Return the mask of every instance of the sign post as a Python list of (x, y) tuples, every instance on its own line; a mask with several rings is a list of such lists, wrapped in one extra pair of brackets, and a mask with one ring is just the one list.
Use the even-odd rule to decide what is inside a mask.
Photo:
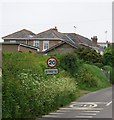
[(49, 68), (50, 66), (50, 69), (46, 69), (44, 70), (45, 74), (58, 74), (58, 69), (57, 68), (53, 68), (57, 66), (58, 62), (58, 60), (54, 57), (50, 57), (49, 59), (48, 57), (47, 64)]
[(58, 64), (58, 62), (56, 58), (54, 57), (50, 57), (49, 59), (48, 57), (47, 63), (48, 67), (53, 68)]

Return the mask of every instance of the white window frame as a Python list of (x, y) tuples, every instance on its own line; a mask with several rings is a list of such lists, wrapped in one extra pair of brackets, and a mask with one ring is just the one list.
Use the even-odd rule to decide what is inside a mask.
[(49, 41), (43, 41), (43, 51), (44, 51), (48, 49), (49, 49)]
[(37, 40), (33, 42), (33, 46), (38, 47), (39, 47), (39, 41)]
[(10, 43), (16, 43), (16, 40), (10, 40)]

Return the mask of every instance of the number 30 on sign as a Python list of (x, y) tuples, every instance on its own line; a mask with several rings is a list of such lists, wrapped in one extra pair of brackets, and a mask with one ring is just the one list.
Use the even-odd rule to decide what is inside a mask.
[(49, 59), (48, 57), (47, 64), (50, 68), (54, 68), (58, 63), (57, 59), (54, 57), (50, 57)]

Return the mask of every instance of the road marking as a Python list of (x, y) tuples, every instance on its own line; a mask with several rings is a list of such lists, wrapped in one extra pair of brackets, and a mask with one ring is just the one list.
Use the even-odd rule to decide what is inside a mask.
[(105, 105), (108, 106), (113, 103), (111, 102), (113, 101), (110, 101), (110, 102)]
[(76, 116), (74, 117), (81, 118), (93, 118), (93, 116)]
[(95, 104), (93, 103), (98, 104), (107, 104), (109, 102), (70, 102), (73, 104), (79, 103), (82, 104)]
[(89, 113), (80, 113), (80, 115), (88, 115), (95, 116), (97, 114)]
[(69, 110), (58, 110), (55, 112), (63, 112), (64, 113), (65, 112), (69, 112)]
[(43, 116), (41, 117), (58, 117), (60, 116), (52, 115), (45, 115)]
[(59, 108), (62, 110), (103, 110), (103, 108), (78, 108), (74, 107), (76, 108)]
[(65, 113), (60, 113), (56, 112), (58, 113), (54, 112), (56, 113), (48, 113), (51, 115), (57, 115), (55, 114), (59, 115), (57, 114), (63, 114)]
[(82, 111), (85, 112), (89, 112), (94, 113), (92, 112), (98, 113), (101, 111)]
[(81, 107), (86, 108), (90, 108), (97, 107), (97, 104), (93, 103), (76, 103), (71, 105), (68, 107), (74, 108), (72, 107), (79, 108), (83, 108)]

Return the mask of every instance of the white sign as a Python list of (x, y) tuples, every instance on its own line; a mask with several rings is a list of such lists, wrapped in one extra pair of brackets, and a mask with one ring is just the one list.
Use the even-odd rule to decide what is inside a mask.
[(53, 57), (51, 57), (47, 60), (47, 64), (50, 68), (54, 68), (58, 63), (57, 59)]
[(44, 70), (45, 74), (58, 74), (58, 69), (46, 69)]

